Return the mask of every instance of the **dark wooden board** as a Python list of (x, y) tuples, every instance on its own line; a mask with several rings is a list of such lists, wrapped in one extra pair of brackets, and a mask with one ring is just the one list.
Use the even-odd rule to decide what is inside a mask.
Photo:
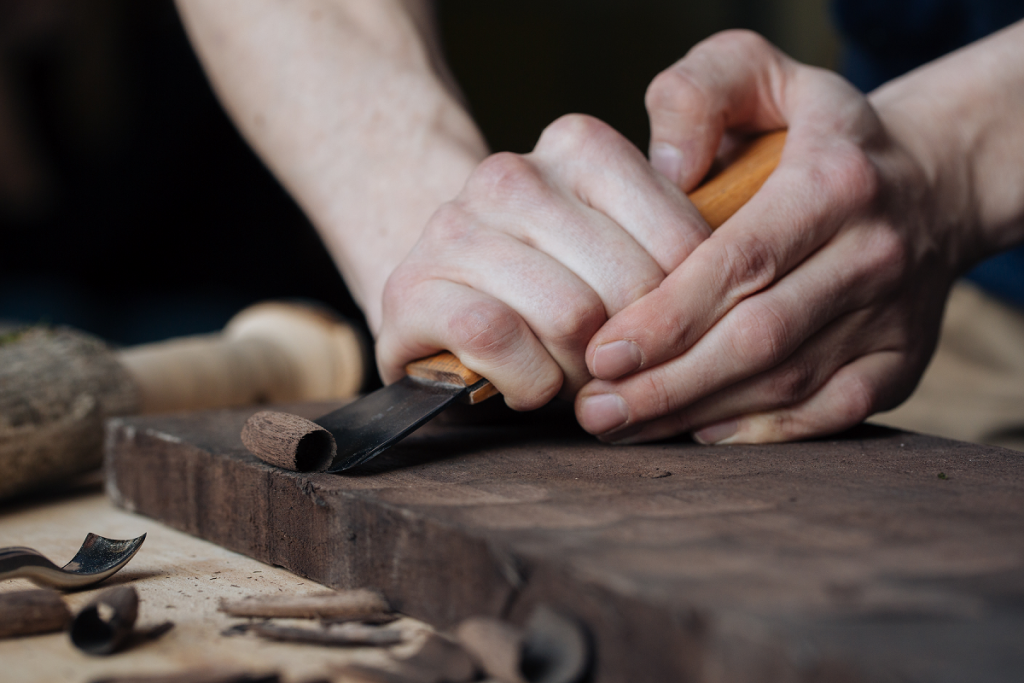
[[(380, 588), (400, 610), (445, 628), (472, 614), (504, 615), (522, 621), (538, 601), (574, 615), (588, 625), (597, 647), (596, 682), (609, 681), (1024, 681), (1024, 456), (1017, 452), (864, 426), (838, 438), (786, 445), (705, 447), (684, 441), (627, 447), (605, 446), (579, 431), (565, 418), (479, 426), (435, 422), (353, 475), (304, 475), (273, 469), (245, 452), (238, 435), (249, 410), (128, 418), (110, 422), (107, 443), (108, 492), (117, 503), (177, 528), (331, 586)], [(303, 408), (310, 418), (327, 410), (323, 405)]]

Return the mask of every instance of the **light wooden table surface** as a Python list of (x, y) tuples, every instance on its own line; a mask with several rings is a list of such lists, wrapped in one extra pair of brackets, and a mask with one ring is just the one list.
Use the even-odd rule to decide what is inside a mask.
[[(0, 506), (0, 547), (21, 546), (34, 547), (60, 566), (72, 558), (88, 532), (120, 540), (148, 534), (138, 554), (120, 573), (93, 589), (64, 594), (73, 614), (106, 587), (127, 583), (135, 586), (141, 598), (137, 626), (144, 629), (171, 620), (176, 626), (160, 638), (112, 656), (98, 657), (83, 654), (71, 644), (66, 632), (0, 640), (0, 681), (85, 683), (105, 676), (164, 674), (202, 667), (234, 667), (255, 673), (278, 671), (286, 682), (322, 679), (344, 681), (331, 671), (344, 663), (377, 664), (385, 658), (381, 651), (369, 648), (338, 648), (270, 642), (251, 635), (223, 636), (221, 632), (242, 620), (228, 617), (217, 610), (220, 598), (239, 598), (252, 595), (307, 594), (326, 590), (322, 585), (171, 529), (154, 520), (116, 509), (95, 486), (76, 493), (35, 503)], [(33, 588), (32, 583), (19, 579), (0, 583), (0, 593)], [(395, 625), (415, 632), (428, 627), (407, 617)], [(396, 654), (416, 645), (414, 641), (391, 649)]]

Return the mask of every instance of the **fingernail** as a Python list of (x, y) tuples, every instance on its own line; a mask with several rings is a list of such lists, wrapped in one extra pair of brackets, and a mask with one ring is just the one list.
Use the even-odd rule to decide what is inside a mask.
[(693, 438), (698, 442), (705, 445), (719, 444), (728, 443), (728, 440), (735, 435), (738, 430), (739, 424), (737, 420), (729, 420), (717, 424), (706, 427), (693, 433)]
[(643, 440), (642, 432), (644, 431), (645, 424), (635, 424), (598, 436), (599, 440), (606, 443), (620, 445), (635, 443)]
[(678, 186), (683, 159), (682, 151), (678, 148), (667, 143), (659, 142), (651, 145), (649, 153), (651, 166), (663, 175), (674, 184)]
[(613, 342), (599, 345), (595, 350), (593, 358), (593, 368), (595, 377), (606, 380), (611, 380), (636, 370), (642, 365), (642, 354), (638, 345), (630, 341), (620, 340)]
[(611, 431), (621, 426), (627, 422), (629, 416), (628, 409), (623, 399), (616, 394), (599, 394), (585, 398), (581, 403), (579, 419), (584, 429), (593, 434), (603, 434)]

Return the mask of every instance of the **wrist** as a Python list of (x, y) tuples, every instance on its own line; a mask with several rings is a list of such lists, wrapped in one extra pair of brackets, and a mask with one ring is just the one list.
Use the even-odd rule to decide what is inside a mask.
[(896, 152), (890, 158), (894, 166), (894, 175), (899, 179), (904, 201), (919, 215), (932, 242), (924, 248), (938, 248), (942, 265), (955, 275), (965, 272), (988, 253), (978, 219), (970, 164), (966, 163), (963, 141), (949, 131), (957, 131), (944, 101), (912, 82), (898, 81), (886, 85), (868, 95), (888, 136), (887, 144)]
[(984, 258), (1024, 241), (1024, 169), (1019, 162), (1024, 148), (1024, 54), (1019, 45), (1024, 36), (1024, 21), (885, 84), (869, 96), (890, 135), (920, 166), (926, 177), (934, 224), (949, 226), (957, 270), (962, 272)]

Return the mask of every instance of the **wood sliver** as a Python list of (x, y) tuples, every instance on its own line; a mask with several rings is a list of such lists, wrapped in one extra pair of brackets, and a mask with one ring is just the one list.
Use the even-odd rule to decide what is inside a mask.
[[(590, 639), (582, 626), (574, 619), (542, 605), (536, 606), (526, 623), (520, 626), (496, 618), (483, 616), (466, 619), (449, 635), (406, 624), (381, 595), (369, 590), (350, 590), (307, 596), (255, 597), (221, 603), (220, 610), (229, 615), (249, 619), (227, 630), (224, 635), (248, 634), (279, 641), (347, 647), (370, 646), (395, 647), (387, 666), (347, 664), (336, 671), (344, 680), (371, 683), (459, 683), (482, 679), (512, 683), (577, 683), (587, 674), (591, 663)], [(313, 625), (298, 623), (294, 620), (313, 621)]]

